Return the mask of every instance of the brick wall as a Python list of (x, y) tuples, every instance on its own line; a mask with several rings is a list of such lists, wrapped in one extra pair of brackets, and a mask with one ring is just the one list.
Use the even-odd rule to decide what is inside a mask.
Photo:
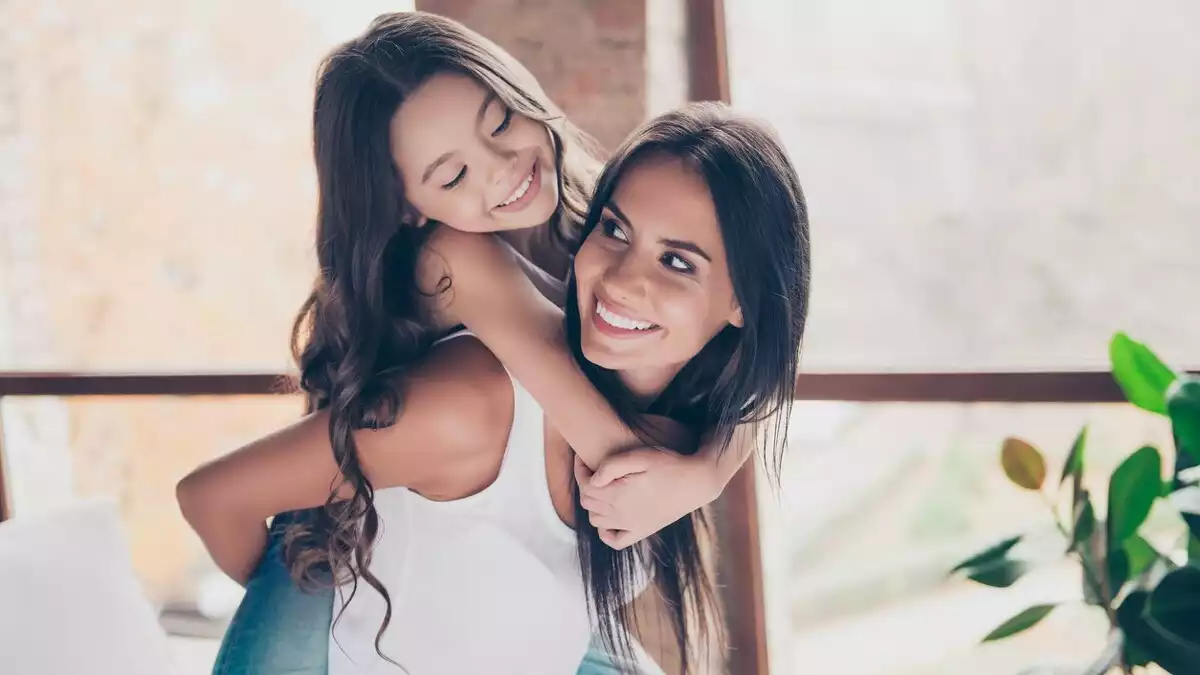
[(646, 53), (646, 0), (417, 0), (417, 8), (458, 20), (502, 46), (533, 72), (550, 96), (576, 124), (595, 136), (606, 147), (613, 148), (643, 120), (647, 110)]

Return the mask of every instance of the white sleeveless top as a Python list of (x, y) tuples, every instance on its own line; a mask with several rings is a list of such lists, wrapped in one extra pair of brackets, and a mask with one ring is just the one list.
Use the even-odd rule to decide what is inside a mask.
[[(433, 502), (405, 488), (378, 489), (374, 497), (381, 525), (370, 568), (391, 595), (392, 619), (380, 642), (381, 651), (403, 669), (377, 655), (374, 642), (386, 611), (382, 595), (360, 580), (352, 598), (350, 586), (342, 586), (334, 599), (334, 618), (329, 647), (329, 674), (488, 675), (574, 675), (585, 655), (592, 630), (578, 559), (575, 532), (561, 521), (552, 503), (546, 474), (543, 411), (528, 392), (510, 376), (514, 391), (513, 421), (499, 474), (491, 485), (473, 496), (450, 502)], [(339, 619), (343, 598), (351, 598)]]

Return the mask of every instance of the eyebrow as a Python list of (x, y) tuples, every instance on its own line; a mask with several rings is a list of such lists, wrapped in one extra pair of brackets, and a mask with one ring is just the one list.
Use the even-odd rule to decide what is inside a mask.
[[(454, 152), (452, 150), (441, 155), (430, 164), (424, 171), (421, 182), (423, 184), (427, 183), (432, 174), (443, 164), (453, 156)], [(476, 121), (477, 125), (481, 123), (491, 103), (497, 99), (495, 92), (489, 92), (485, 97), (477, 113)]]
[(451, 151), (441, 155), (428, 166), (423, 174), (421, 183), (424, 184), (428, 181), (434, 171), (451, 158), (454, 153)]
[[(668, 238), (658, 239), (660, 244), (673, 248), (694, 253), (710, 263), (712, 262), (711, 256), (699, 246), (692, 241)], [(624, 224), (632, 226), (630, 220), (620, 209), (614, 200), (609, 200), (605, 206), (615, 214)]]

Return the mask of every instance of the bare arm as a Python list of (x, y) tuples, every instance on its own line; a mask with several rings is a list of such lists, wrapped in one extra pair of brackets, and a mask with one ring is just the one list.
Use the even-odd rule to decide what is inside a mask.
[(715, 469), (716, 491), (713, 498), (719, 495), (740, 469), (758, 446), (758, 425), (751, 423), (743, 423), (736, 428), (727, 448), (722, 449), (718, 443), (710, 439), (697, 451), (697, 456), (712, 464)]
[(522, 271), (515, 252), (491, 235), (465, 234), (444, 226), (430, 239), (419, 275), (426, 290), (434, 289), (442, 278), (450, 277), (450, 289), (437, 298), (435, 310), (441, 324), (464, 324), (486, 344), (535, 398), (559, 432), (589, 467), (596, 468), (611, 452), (645, 445), (623, 422), (607, 400), (592, 385), (569, 352), (563, 336), (563, 312), (540, 293)]
[[(408, 487), (434, 497), (453, 498), (477, 491), (489, 483), (503, 453), (503, 432), (511, 420), (511, 391), (506, 374), (490, 353), (474, 340), (459, 338), (438, 347), (411, 375), (397, 422), (386, 429), (356, 431), (354, 437), (363, 471), (376, 489), (398, 486)], [(177, 485), (177, 496), (182, 512), (220, 568), (239, 583), (248, 581), (266, 546), (265, 519), (278, 513), (323, 505), (340, 477), (329, 440), (327, 412), (318, 412), (195, 470)], [(339, 496), (347, 498), (350, 492), (344, 486)]]

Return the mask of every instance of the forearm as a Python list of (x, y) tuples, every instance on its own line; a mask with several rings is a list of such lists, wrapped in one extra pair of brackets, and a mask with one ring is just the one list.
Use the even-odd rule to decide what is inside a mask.
[(199, 537), (212, 558), (219, 568), (238, 583), (244, 585), (248, 581), (262, 556), (267, 544), (267, 530), (265, 520), (255, 517), (240, 517), (217, 495), (212, 490), (203, 473), (193, 473), (181, 481), (176, 488), (177, 499), (182, 515)]
[(188, 520), (217, 566), (233, 580), (244, 586), (249, 580), (261, 559), (268, 542), (268, 534), (265, 522), (252, 519), (240, 519), (226, 518), (219, 521), (214, 517), (197, 517)]
[(538, 402), (549, 420), (581, 459), (594, 470), (612, 453), (646, 445), (645, 441), (626, 425), (605, 397), (596, 390), (566, 347), (561, 331), (561, 321), (552, 326), (545, 325), (539, 335), (537, 349), (530, 349), (528, 344), (516, 345), (499, 344), (493, 351)]
[(756, 425), (744, 423), (737, 426), (727, 447), (722, 448), (719, 443), (711, 440), (702, 447), (698, 454), (709, 463), (720, 494), (752, 454), (757, 446), (757, 430)]
[(543, 295), (521, 269), (523, 264), (518, 253), (491, 235), (468, 235), (445, 230), (434, 244), (441, 247), (435, 256), (427, 256), (428, 269), (421, 272), (430, 288), (447, 275), (453, 280), (448, 293), (440, 294), (437, 312), (469, 328), (505, 366), (542, 407), (546, 416), (585, 463), (594, 470), (611, 453), (645, 444), (622, 420), (604, 396), (591, 384), (567, 346), (563, 332), (563, 311)]

